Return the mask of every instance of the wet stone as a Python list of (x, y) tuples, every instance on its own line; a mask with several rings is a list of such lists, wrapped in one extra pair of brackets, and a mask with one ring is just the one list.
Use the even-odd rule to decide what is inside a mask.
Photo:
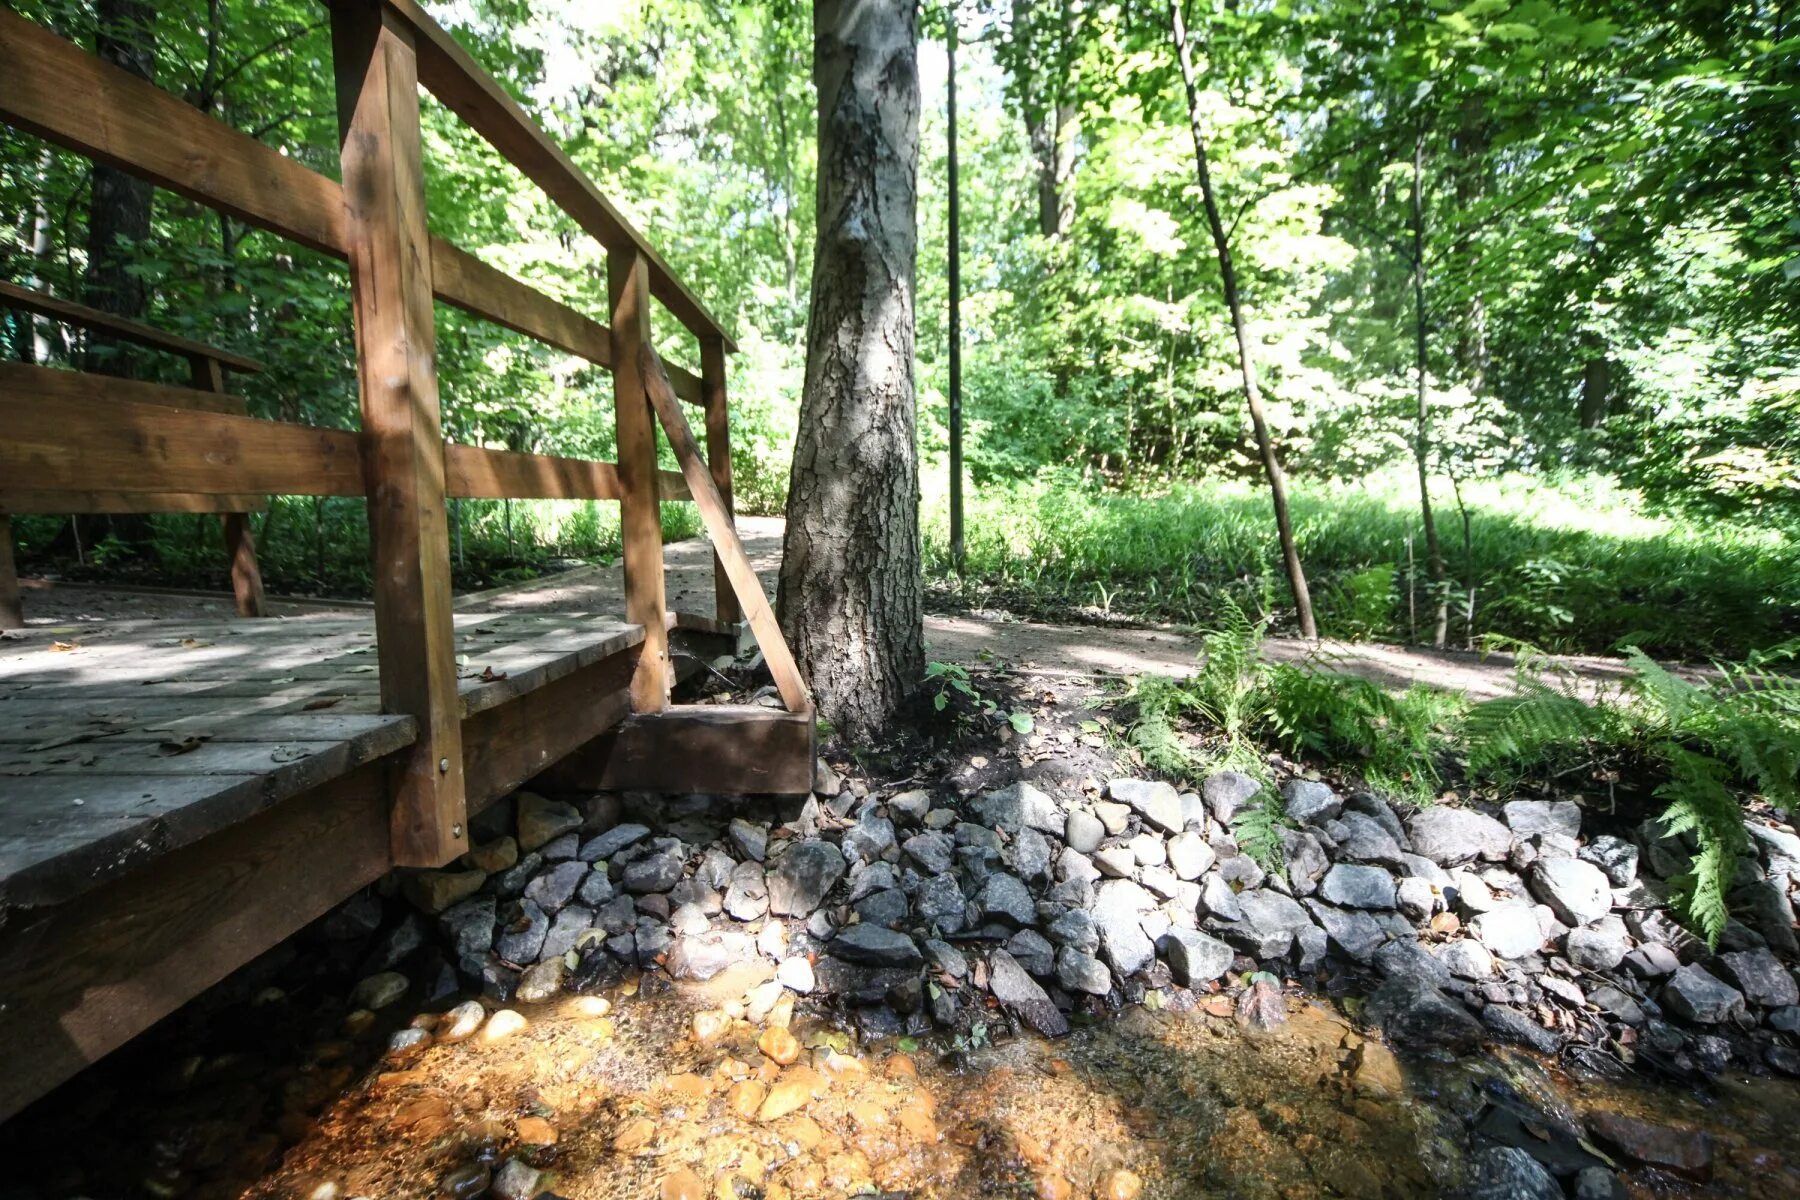
[(1545, 1028), (1517, 1009), (1501, 1004), (1488, 1004), (1481, 1012), (1481, 1023), (1499, 1039), (1528, 1047), (1542, 1054), (1555, 1055), (1563, 1043), (1562, 1036)]
[(1586, 1119), (1589, 1132), (1599, 1144), (1633, 1161), (1650, 1165), (1697, 1182), (1706, 1182), (1711, 1178), (1714, 1153), (1712, 1139), (1704, 1132), (1663, 1126), (1615, 1112), (1601, 1110), (1589, 1114)]
[(636, 905), (630, 896), (619, 895), (599, 906), (594, 913), (594, 925), (610, 935), (619, 935), (627, 932), (635, 926), (637, 918)]
[(516, 1158), (507, 1161), (493, 1176), (492, 1195), (498, 1200), (534, 1200), (539, 1191), (539, 1184), (542, 1174), (539, 1170)]
[(510, 963), (521, 965), (534, 962), (540, 953), (550, 926), (549, 918), (538, 905), (529, 900), (521, 900), (502, 917), (505, 922), (494, 948), (501, 958)]
[(537, 1003), (550, 999), (561, 992), (566, 967), (559, 957), (547, 959), (526, 969), (520, 979), (515, 995), (520, 1002)]
[(1523, 1148), (1494, 1146), (1477, 1151), (1471, 1158), (1468, 1183), (1461, 1195), (1468, 1200), (1563, 1200), (1564, 1192), (1554, 1176)]
[(917, 946), (910, 937), (897, 931), (858, 923), (840, 931), (830, 942), (831, 953), (849, 962), (876, 967), (900, 967), (919, 964), (924, 960)]
[(466, 1000), (452, 1008), (441, 1017), (435, 1030), (436, 1041), (451, 1045), (466, 1040), (477, 1032), (486, 1018), (485, 1010), (478, 1000)]
[(1068, 991), (1100, 996), (1106, 995), (1112, 989), (1112, 975), (1106, 965), (1091, 954), (1066, 944), (1056, 953), (1054, 969), (1058, 983)]
[(1381, 1027), (1391, 1041), (1419, 1049), (1441, 1050), (1456, 1054), (1466, 1053), (1478, 1047), (1483, 1040), (1482, 1028), (1463, 1006), (1423, 980), (1394, 976), (1383, 983), (1369, 999), (1366, 1011), (1370, 1020)]
[(844, 874), (846, 867), (842, 853), (829, 843), (817, 840), (795, 843), (783, 854), (768, 875), (769, 910), (777, 916), (805, 916), (817, 908), (831, 888)]
[(1375, 966), (1385, 977), (1422, 982), (1437, 987), (1449, 986), (1452, 977), (1448, 968), (1422, 945), (1411, 938), (1393, 940), (1379, 948), (1371, 958)]
[(1041, 986), (1004, 950), (995, 950), (989, 957), (989, 988), (995, 999), (1005, 1007), (1013, 1011), (1040, 1033), (1052, 1037), (1062, 1036), (1070, 1030), (1067, 1020), (1051, 1001)]

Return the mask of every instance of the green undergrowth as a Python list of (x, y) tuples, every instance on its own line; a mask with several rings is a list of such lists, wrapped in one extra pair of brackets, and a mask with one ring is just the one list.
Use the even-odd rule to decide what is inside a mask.
[[(1435, 496), (1450, 576), (1449, 636), (1452, 646), (1476, 645), (1491, 634), (1513, 638), (1557, 652), (1609, 652), (1626, 641), (1672, 658), (1744, 655), (1800, 633), (1800, 547), (1790, 531), (1726, 521), (1697, 522), (1649, 515), (1633, 495), (1597, 478), (1577, 477), (1555, 482), (1509, 476), (1463, 485), (1469, 518), (1467, 547), (1453, 496)], [(1069, 473), (1046, 473), (1033, 480), (980, 488), (968, 501), (965, 572), (959, 577), (950, 570), (943, 505), (935, 498), (926, 509), (927, 570), (941, 603), (1005, 608), (1045, 618), (1069, 614), (1214, 626), (1224, 619), (1226, 600), (1257, 610), (1277, 597), (1282, 629), (1293, 620), (1271, 530), (1267, 494), (1255, 481), (1214, 480), (1143, 495), (1106, 491)], [(1294, 482), (1292, 503), (1297, 536), (1324, 636), (1344, 639), (1429, 640), (1436, 606), (1424, 563), (1415, 484), (1392, 472), (1348, 483)]]
[(1604, 786), (1617, 812), (1639, 804), (1658, 820), (1664, 833), (1692, 846), (1688, 871), (1675, 881), (1677, 909), (1714, 946), (1728, 919), (1728, 895), (1739, 857), (1749, 850), (1744, 824), (1747, 807), (1762, 800), (1784, 810), (1800, 803), (1800, 679), (1782, 672), (1800, 656), (1800, 639), (1726, 664), (1698, 682), (1680, 677), (1631, 646), (1624, 680), (1598, 689), (1560, 672), (1539, 653), (1521, 652), (1513, 695), (1480, 703), (1421, 684), (1398, 692), (1334, 671), (1328, 657), (1298, 665), (1268, 663), (1259, 653), (1268, 620), (1252, 621), (1233, 601), (1224, 601), (1221, 622), (1204, 636), (1204, 659), (1189, 680), (1140, 676), (1128, 692), (1125, 739), (1151, 769), (1191, 782), (1217, 769), (1242, 769), (1265, 785), (1233, 827), (1242, 847), (1267, 866), (1279, 865), (1282, 814), (1266, 756), (1272, 749), (1340, 776), (1353, 776), (1389, 799), (1417, 807), (1431, 803), (1450, 786), (1510, 796), (1522, 788), (1561, 794)]

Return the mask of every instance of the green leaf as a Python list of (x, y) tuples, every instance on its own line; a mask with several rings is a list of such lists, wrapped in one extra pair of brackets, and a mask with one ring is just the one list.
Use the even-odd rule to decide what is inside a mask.
[(1019, 734), (1031, 734), (1035, 727), (1031, 714), (1022, 710), (1015, 710), (1008, 715), (1009, 724)]

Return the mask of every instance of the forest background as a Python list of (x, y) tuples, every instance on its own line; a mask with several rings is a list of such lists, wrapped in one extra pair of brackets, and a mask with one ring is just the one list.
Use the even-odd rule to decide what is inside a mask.
[[(1740, 655), (1800, 634), (1800, 43), (1782, 6), (1707, 0), (1375, 4), (1357, 0), (1189, 5), (1203, 128), (1278, 450), (1291, 477), (1297, 538), (1326, 636), (1431, 640), (1440, 605), (1451, 645), (1507, 636), (1552, 649), (1606, 651), (1628, 641), (1665, 656)], [(1293, 612), (1239, 383), (1237, 352), (1197, 189), (1189, 117), (1164, 5), (1090, 0), (984, 2), (922, 9), (923, 137), (917, 313), (928, 582), (936, 604), (1043, 616), (1207, 624), (1226, 597), (1288, 623)], [(739, 511), (781, 511), (801, 385), (815, 218), (811, 11), (793, 0), (460, 0), (429, 6), (555, 135), (739, 337), (731, 381)], [(350, 428), (357, 410), (348, 287), (341, 266), (164, 192), (151, 195), (137, 224), (89, 163), (17, 132), (0, 131), (0, 276), (256, 356), (269, 372), (236, 383), (258, 414)], [(337, 142), (324, 7), (309, 1), (24, 0), (17, 9), (87, 47), (109, 35), (161, 86), (323, 173), (337, 175)], [(460, 442), (611, 459), (610, 383), (598, 369), (439, 306), (439, 353), (447, 432)], [(538, 192), (428, 99), (428, 202), (432, 229), (590, 313), (605, 311), (604, 260)], [(217, 583), (225, 568), (204, 518), (18, 518), (25, 568), (173, 583)], [(454, 516), (458, 581), (472, 587), (617, 553), (616, 510), (605, 504), (461, 501)], [(256, 524), (272, 591), (366, 594), (367, 530), (360, 501), (282, 498)], [(956, 32), (964, 403), (970, 500), (964, 569), (950, 562), (945, 521), (947, 377), (945, 38)], [(7, 313), (0, 346), (10, 357), (178, 379), (180, 368)], [(1427, 567), (1420, 466), (1441, 538), (1441, 579)], [(669, 534), (694, 532), (686, 507), (668, 507)], [(664, 328), (668, 356), (692, 365), (692, 351)]]

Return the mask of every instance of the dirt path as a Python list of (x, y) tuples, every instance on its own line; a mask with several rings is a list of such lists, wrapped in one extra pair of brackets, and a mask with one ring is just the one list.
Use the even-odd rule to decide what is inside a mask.
[[(974, 666), (1000, 663), (1048, 676), (1160, 674), (1182, 677), (1194, 671), (1201, 642), (1190, 634), (1164, 628), (1132, 629), (1079, 625), (1054, 625), (981, 616), (932, 614), (926, 617), (927, 655), (932, 659)], [(1327, 642), (1317, 646), (1297, 639), (1271, 638), (1264, 643), (1268, 658), (1291, 663), (1315, 656), (1334, 668), (1396, 689), (1417, 682), (1461, 690), (1478, 700), (1509, 693), (1514, 663), (1511, 657), (1378, 644)], [(27, 581), (26, 604), (29, 623), (51, 625), (117, 619), (227, 617), (231, 611), (228, 597), (197, 593), (114, 590)], [(466, 611), (537, 611), (616, 612), (623, 609), (623, 569), (615, 566), (582, 568), (547, 578), (459, 596), (456, 607)], [(706, 614), (715, 607), (710, 543), (698, 537), (666, 547), (666, 590), (669, 607)], [(780, 518), (742, 517), (737, 520), (745, 548), (772, 598), (779, 564), (783, 523)], [(1622, 660), (1597, 657), (1565, 657), (1557, 661), (1594, 683), (1626, 675)], [(312, 602), (275, 603), (276, 615), (290, 616), (337, 607), (367, 611), (367, 605)]]

